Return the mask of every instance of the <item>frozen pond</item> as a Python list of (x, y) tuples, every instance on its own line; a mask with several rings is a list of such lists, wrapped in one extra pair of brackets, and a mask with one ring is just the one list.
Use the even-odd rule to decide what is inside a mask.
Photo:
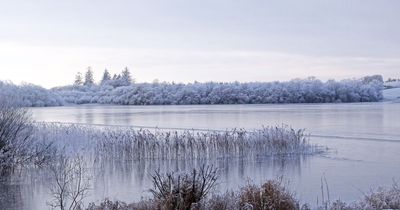
[(37, 121), (83, 123), (88, 124), (135, 126), (167, 128), (214, 129), (244, 128), (249, 129), (259, 128), (264, 125), (288, 124), (295, 128), (304, 128), (313, 134), (318, 135), (337, 137), (350, 137), (382, 140), (400, 140), (399, 124), (400, 108), (400, 103), (385, 102), (385, 103), (339, 104), (308, 104), (286, 105), (211, 105), (151, 106), (107, 106), (89, 105), (64, 107), (32, 108), (33, 116)]
[[(236, 189), (251, 179), (255, 183), (260, 183), (264, 180), (282, 175), (290, 181), (290, 186), (296, 190), (298, 196), (301, 200), (316, 205), (317, 196), (321, 197), (320, 186), (320, 180), (324, 175), (328, 181), (331, 198), (340, 198), (346, 201), (352, 201), (362, 196), (361, 191), (365, 192), (374, 186), (391, 184), (393, 179), (400, 180), (400, 104), (389, 102), (379, 103), (347, 104), (309, 104), (287, 105), (213, 105), (173, 106), (108, 106), (94, 105), (42, 108), (32, 108), (33, 118), (38, 121), (131, 126), (145, 127), (174, 128), (214, 129), (223, 130), (236, 127), (250, 129), (256, 129), (264, 125), (288, 124), (295, 128), (305, 128), (311, 135), (310, 142), (329, 147), (330, 153), (309, 157), (288, 158), (280, 159), (262, 159), (255, 161), (234, 159), (230, 160), (221, 160), (213, 162), (221, 169), (219, 190)], [(142, 196), (148, 194), (147, 189), (151, 186), (147, 175), (157, 168), (168, 170), (188, 170), (191, 165), (197, 163), (177, 161), (166, 162), (139, 162), (123, 163), (116, 161), (105, 166), (103, 170), (94, 177), (90, 200), (97, 201), (105, 197), (127, 201), (137, 200)], [(24, 200), (23, 204), (15, 206), (18, 209), (40, 209), (47, 208), (46, 202), (49, 198), (46, 186), (46, 180), (30, 180), (32, 175), (28, 175), (27, 179), (35, 184), (8, 186), (5, 192), (11, 195), (15, 195), (14, 199)]]

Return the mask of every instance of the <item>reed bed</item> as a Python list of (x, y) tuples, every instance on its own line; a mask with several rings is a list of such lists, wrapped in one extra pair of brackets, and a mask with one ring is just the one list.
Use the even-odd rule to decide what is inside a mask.
[(153, 131), (146, 129), (138, 129), (123, 127), (96, 126), (52, 123), (40, 123), (36, 125), (36, 134), (38, 138), (44, 138), (54, 140), (58, 147), (68, 147), (70, 151), (84, 150), (93, 154), (97, 158), (106, 158), (132, 160), (138, 160), (153, 159), (157, 160), (192, 159), (203, 159), (237, 157), (243, 157), (247, 158), (280, 155), (288, 155), (297, 154), (306, 155), (318, 153), (320, 150), (317, 146), (309, 144), (308, 137), (304, 130), (297, 130), (285, 125), (264, 127), (258, 130), (248, 131), (244, 129), (236, 129), (224, 131), (198, 131), (194, 130), (170, 131), (156, 129)]

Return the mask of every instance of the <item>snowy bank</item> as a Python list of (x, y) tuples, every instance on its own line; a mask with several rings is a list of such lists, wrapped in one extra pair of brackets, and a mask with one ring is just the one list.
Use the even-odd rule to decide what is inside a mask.
[(389, 101), (397, 100), (400, 101), (400, 88), (392, 88), (390, 89), (385, 89), (383, 92), (383, 94), (384, 100)]

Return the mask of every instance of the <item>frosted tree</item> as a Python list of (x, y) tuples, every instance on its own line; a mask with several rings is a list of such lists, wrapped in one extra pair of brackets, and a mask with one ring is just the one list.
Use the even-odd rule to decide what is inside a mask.
[(83, 84), (82, 74), (79, 72), (78, 72), (75, 77), (74, 85), (79, 86)]
[(101, 84), (105, 84), (106, 83), (110, 80), (111, 80), (111, 76), (107, 69), (106, 68), (103, 74), (102, 81), (101, 79)]
[(86, 68), (88, 69), (85, 75), (85, 79), (84, 84), (85, 86), (89, 86), (94, 84), (93, 72), (91, 67)]
[[(20, 85), (16, 85), (10, 82), (0, 81), (0, 103), (5, 101), (14, 103), (19, 106), (29, 107), (36, 106), (34, 107), (47, 106), (58, 106), (63, 104), (63, 101), (59, 95), (51, 90), (46, 89), (39, 86), (26, 83)], [(76, 89), (72, 85), (71, 88)], [(0, 134), (1, 136), (1, 129)]]
[(121, 74), (121, 78), (122, 82), (121, 80), (122, 85), (127, 86), (131, 85), (132, 81), (131, 75), (129, 70), (126, 66), (125, 68), (122, 72)]

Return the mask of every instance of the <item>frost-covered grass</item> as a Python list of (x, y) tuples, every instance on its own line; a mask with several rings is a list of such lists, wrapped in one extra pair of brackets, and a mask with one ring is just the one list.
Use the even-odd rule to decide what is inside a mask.
[(321, 151), (319, 148), (313, 145), (308, 142), (308, 137), (303, 130), (296, 130), (286, 126), (264, 127), (262, 129), (251, 131), (247, 131), (243, 129), (236, 129), (222, 132), (216, 131), (196, 131), (192, 130), (178, 131), (167, 131), (157, 130), (153, 132), (149, 130), (142, 129), (107, 127), (102, 127), (50, 123), (45, 123), (36, 125), (36, 132), (37, 138), (52, 139), (59, 148), (67, 147), (71, 151), (83, 151), (90, 152), (96, 157), (105, 158), (135, 160), (152, 159), (164, 160), (175, 159), (189, 159), (210, 158), (233, 157), (254, 157), (293, 154), (313, 154)]

